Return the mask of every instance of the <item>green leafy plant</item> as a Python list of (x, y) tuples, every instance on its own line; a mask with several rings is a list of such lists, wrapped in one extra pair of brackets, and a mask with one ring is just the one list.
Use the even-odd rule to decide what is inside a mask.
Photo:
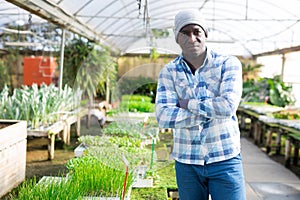
[(283, 110), (281, 111), (280, 111), (272, 113), (272, 115), (275, 117), (273, 118), (282, 119), (295, 120), (299, 120), (300, 118), (300, 110)]
[(258, 79), (257, 81), (252, 79), (245, 82), (243, 82), (243, 89), (242, 98), (242, 102), (264, 102), (266, 97), (269, 95), (269, 85), (266, 79)]
[(91, 51), (93, 50), (94, 46), (90, 41), (86, 41), (84, 38), (80, 37), (78, 38), (73, 38), (72, 40), (68, 41), (65, 47), (64, 58), (63, 79), (63, 85), (67, 84), (68, 85), (73, 86), (75, 82), (76, 76), (79, 69), (84, 61), (88, 56)]
[[(74, 158), (70, 160), (67, 166), (70, 171), (69, 176), (70, 176), (69, 181), (79, 189), (84, 196), (102, 196), (106, 197), (117, 196), (121, 197), (123, 189), (126, 173), (126, 169), (125, 167), (121, 170), (107, 165), (99, 159), (95, 157), (89, 156), (82, 156), (84, 157)], [(133, 184), (133, 174), (129, 171), (126, 187), (126, 191), (128, 191), (129, 187)]]
[(163, 166), (158, 166), (156, 167), (160, 170), (157, 170), (157, 176), (154, 180), (154, 186), (159, 187), (174, 189), (177, 189), (176, 179), (174, 162), (170, 162), (172, 163), (163, 163)]
[(141, 199), (150, 200), (167, 200), (168, 198), (167, 192), (167, 188), (163, 188), (155, 187), (153, 188), (137, 188), (132, 190), (131, 195), (131, 200), (143, 200)]
[(151, 79), (153, 78), (140, 76), (138, 77), (121, 77), (123, 78), (119, 80), (118, 84), (119, 88), (116, 89), (118, 89), (121, 96), (120, 97), (124, 95), (133, 95), (131, 94), (142, 95), (151, 96), (152, 94), (152, 99), (155, 99), (155, 95), (157, 84), (157, 80)]
[(6, 63), (2, 60), (0, 60), (0, 91), (4, 89), (3, 88), (9, 84), (9, 73), (8, 69), (10, 69), (4, 64)]
[(281, 81), (279, 76), (275, 76), (273, 79), (269, 78), (261, 78), (257, 80), (249, 80), (243, 83), (243, 87), (242, 102), (266, 102), (273, 105), (281, 107), (284, 107), (288, 105), (292, 105), (295, 103), (295, 99), (292, 93), (292, 86), (290, 86), (286, 85), (283, 81)]
[(79, 141), (87, 147), (85, 155), (89, 155), (97, 158), (103, 162), (115, 168), (122, 168), (119, 162), (115, 162), (114, 159), (120, 160), (124, 156), (128, 161), (130, 165), (130, 169), (135, 170), (138, 166), (145, 165), (151, 168), (156, 158), (156, 154), (150, 149), (145, 147), (142, 143), (143, 139), (125, 136), (122, 137), (118, 136), (80, 136)]
[(246, 81), (251, 80), (255, 80), (257, 76), (257, 74), (261, 71), (261, 67), (263, 67), (263, 65), (262, 64), (258, 64), (251, 62), (244, 62), (246, 61), (242, 62), (242, 69), (243, 73), (242, 71), (243, 80)]
[(64, 75), (63, 80), (65, 84), (71, 85), (82, 90), (84, 95), (88, 97), (90, 101), (98, 94), (103, 96), (109, 89), (113, 88), (116, 82), (117, 73), (116, 62), (110, 54), (109, 49), (102, 46), (97, 46), (93, 43), (82, 38), (75, 38), (68, 43), (66, 47), (64, 61), (65, 65), (64, 70)]
[(283, 107), (287, 105), (292, 105), (295, 103), (295, 99), (292, 93), (292, 86), (290, 86), (286, 85), (283, 81), (280, 80), (280, 76), (276, 76), (272, 79), (268, 79), (268, 82), (270, 86), (270, 103), (271, 103), (278, 106)]
[(120, 103), (120, 108), (122, 111), (137, 112), (154, 112), (155, 108), (155, 106), (152, 102), (151, 104), (152, 98), (147, 96), (141, 95), (123, 95), (122, 98), (121, 105)]
[(31, 86), (24, 86), (21, 88), (15, 88), (12, 94), (10, 96), (8, 87), (6, 87), (1, 91), (0, 96), (1, 101), (0, 104), (0, 111), (1, 109), (0, 117), (3, 119), (7, 119), (26, 120), (32, 128), (38, 128), (42, 126), (46, 127), (54, 123), (59, 120), (62, 115), (70, 112), (75, 109), (79, 107), (81, 103), (81, 92), (78, 90), (74, 91), (66, 85), (60, 93), (58, 88), (52, 84), (48, 86), (44, 84), (39, 87), (35, 84)]
[(79, 88), (84, 91), (84, 92), (88, 97), (90, 99), (96, 96), (97, 92), (104, 96), (106, 90), (106, 84), (109, 79), (110, 86), (113, 86), (116, 80), (116, 68), (113, 59), (110, 55), (108, 50), (104, 49), (99, 50), (93, 49), (86, 58), (83, 62), (78, 70), (77, 76), (75, 82), (75, 86)]
[(71, 200), (76, 199), (80, 200), (86, 197), (117, 197), (121, 198), (124, 190), (125, 175), (126, 177), (126, 195), (133, 182), (133, 175), (130, 171), (126, 176), (126, 167), (122, 170), (114, 168), (104, 164), (97, 158), (89, 156), (85, 156), (78, 158), (74, 158), (68, 161), (67, 166), (69, 173), (66, 177), (59, 177), (46, 182), (37, 183), (36, 178), (31, 179), (24, 182), (19, 189), (15, 199), (26, 200), (34, 200), (47, 199), (51, 200), (62, 199), (69, 199)]
[(112, 136), (127, 136), (139, 138), (142, 136), (143, 127), (143, 123), (140, 122), (136, 123), (131, 123), (127, 121), (119, 121), (117, 122), (113, 122), (109, 124), (104, 128), (103, 127), (103, 132), (105, 135)]
[(32, 178), (34, 179), (28, 179), (22, 183), (18, 190), (17, 194), (14, 195), (14, 199), (21, 200), (36, 200), (47, 199), (51, 200), (64, 199), (82, 199), (82, 191), (75, 185), (69, 181), (64, 177), (63, 177), (58, 181), (52, 180), (47, 183), (43, 184), (39, 184), (37, 181), (36, 177)]

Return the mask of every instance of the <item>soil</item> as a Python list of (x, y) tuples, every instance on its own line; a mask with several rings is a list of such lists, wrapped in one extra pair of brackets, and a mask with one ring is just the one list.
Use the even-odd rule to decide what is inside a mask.
[(9, 123), (1, 122), (0, 125), (0, 129), (4, 128), (13, 124), (14, 122), (13, 123)]

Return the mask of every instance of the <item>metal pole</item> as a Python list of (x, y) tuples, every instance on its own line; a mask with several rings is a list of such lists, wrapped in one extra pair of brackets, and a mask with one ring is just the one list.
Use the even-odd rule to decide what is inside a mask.
[(58, 83), (59, 88), (59, 92), (61, 95), (62, 88), (63, 72), (63, 67), (64, 55), (65, 39), (65, 30), (63, 27), (61, 37), (61, 44), (60, 59), (60, 65), (59, 80), (59, 85)]
[(286, 59), (286, 58), (285, 54), (282, 54), (282, 65), (280, 78), (282, 82), (284, 78), (285, 65)]

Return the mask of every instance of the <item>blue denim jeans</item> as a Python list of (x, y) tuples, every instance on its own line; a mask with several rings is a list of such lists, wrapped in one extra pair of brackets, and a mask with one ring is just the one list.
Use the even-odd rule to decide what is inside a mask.
[(210, 193), (212, 200), (246, 200), (246, 194), (245, 190), (243, 170), (242, 165), (242, 160), (240, 155), (237, 156), (228, 160), (214, 163), (210, 164), (198, 165), (184, 164), (176, 161), (175, 164), (177, 184), (178, 185), (179, 199), (182, 200), (208, 200)]

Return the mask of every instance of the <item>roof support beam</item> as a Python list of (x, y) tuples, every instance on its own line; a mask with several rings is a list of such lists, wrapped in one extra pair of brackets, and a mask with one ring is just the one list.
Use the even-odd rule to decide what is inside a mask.
[(253, 55), (253, 58), (256, 59), (258, 57), (273, 55), (284, 54), (297, 51), (300, 51), (300, 46), (296, 46), (292, 47), (281, 49), (276, 50), (268, 52), (261, 53), (259, 54)]
[(92, 41), (101, 43), (109, 46), (113, 49), (118, 50), (118, 48), (107, 42), (103, 37), (103, 36), (81, 22), (73, 16), (67, 13), (54, 3), (49, 1), (41, 0), (5, 0), (7, 1), (44, 19), (63, 28), (67, 29), (82, 36), (83, 36)]

